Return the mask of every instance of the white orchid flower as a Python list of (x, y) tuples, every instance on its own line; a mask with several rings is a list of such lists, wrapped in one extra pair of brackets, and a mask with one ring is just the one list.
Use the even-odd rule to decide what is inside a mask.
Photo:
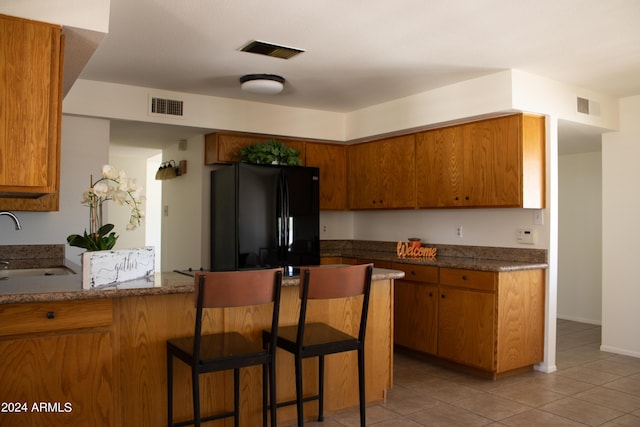
[(116, 169), (109, 165), (104, 165), (102, 169), (102, 175), (104, 178), (111, 179), (117, 179), (119, 174), (119, 173)]
[(96, 183), (93, 187), (93, 192), (96, 196), (104, 198), (108, 197), (110, 193), (110, 188), (107, 183), (101, 181)]

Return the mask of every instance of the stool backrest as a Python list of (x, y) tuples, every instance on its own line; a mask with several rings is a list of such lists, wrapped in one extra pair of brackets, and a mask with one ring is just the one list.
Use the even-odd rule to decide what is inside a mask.
[(306, 320), (307, 302), (309, 300), (344, 298), (363, 295), (362, 310), (358, 338), (362, 343), (365, 337), (373, 264), (359, 264), (361, 265), (340, 266), (302, 267), (300, 290), (301, 306), (298, 331), (298, 343), (302, 343), (302, 338), (304, 331), (304, 325)]
[(277, 338), (281, 289), (283, 272), (281, 268), (272, 269), (195, 273), (195, 285), (196, 317), (195, 327), (194, 354), (199, 359), (202, 327), (203, 308), (213, 308), (236, 307), (273, 303), (271, 329), (275, 332), (269, 348), (275, 349), (275, 342)]
[(203, 273), (199, 272), (195, 274), (195, 302), (197, 308), (199, 298), (202, 297), (202, 308), (216, 308), (246, 306), (264, 304), (274, 301), (276, 286), (277, 273), (280, 272), (280, 282), (282, 275), (282, 269), (268, 269), (264, 270), (252, 270), (209, 272)]

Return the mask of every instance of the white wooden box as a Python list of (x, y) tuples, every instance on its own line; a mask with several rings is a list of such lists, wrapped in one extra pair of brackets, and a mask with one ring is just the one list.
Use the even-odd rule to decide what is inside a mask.
[(146, 277), (154, 274), (155, 265), (154, 260), (154, 247), (139, 248), (102, 251), (89, 251), (82, 254), (82, 285), (83, 289), (91, 289), (96, 287), (108, 285)]

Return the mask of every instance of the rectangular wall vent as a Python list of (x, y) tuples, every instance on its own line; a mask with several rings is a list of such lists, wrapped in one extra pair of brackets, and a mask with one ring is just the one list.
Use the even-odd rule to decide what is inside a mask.
[(589, 114), (589, 100), (584, 98), (578, 97), (577, 98), (577, 111), (581, 113), (588, 114)]
[(155, 115), (165, 115), (183, 117), (183, 108), (184, 102), (180, 100), (165, 99), (157, 97), (150, 97), (150, 114)]

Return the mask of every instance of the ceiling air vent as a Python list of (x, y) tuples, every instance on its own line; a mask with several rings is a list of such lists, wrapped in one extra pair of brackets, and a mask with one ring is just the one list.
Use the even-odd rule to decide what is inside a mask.
[(289, 59), (298, 54), (304, 52), (304, 50), (290, 47), (283, 46), (261, 41), (252, 41), (239, 50), (246, 52), (284, 59)]
[(150, 97), (150, 114), (155, 115), (173, 116), (182, 117), (183, 115), (183, 106), (184, 102), (180, 100), (165, 99), (157, 97)]
[(580, 113), (589, 114), (589, 100), (584, 98), (578, 97), (577, 98), (577, 111)]

